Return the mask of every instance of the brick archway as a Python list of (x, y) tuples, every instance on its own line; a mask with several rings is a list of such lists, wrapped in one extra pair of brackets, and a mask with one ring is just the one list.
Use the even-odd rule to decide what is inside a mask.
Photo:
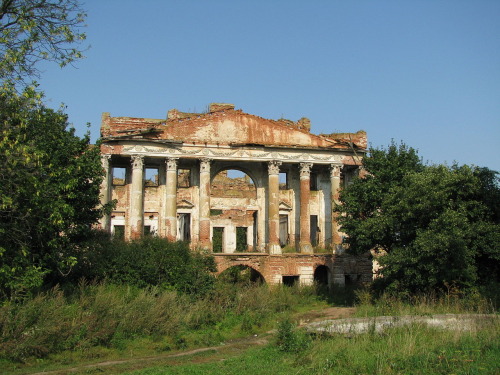
[(334, 254), (315, 254), (311, 255), (301, 254), (273, 255), (258, 253), (250, 253), (246, 254), (213, 254), (217, 264), (217, 275), (234, 266), (243, 266), (251, 268), (260, 273), (266, 283), (273, 284), (279, 284), (283, 282), (284, 278), (298, 277), (302, 285), (313, 285), (315, 272), (320, 267), (325, 267), (328, 276), (326, 280), (329, 285), (333, 280), (331, 275), (333, 267), (334, 258)]
[[(233, 269), (235, 269), (236, 273), (232, 275), (227, 275), (230, 277), (224, 279), (232, 282), (241, 281), (248, 281), (262, 283), (266, 283), (266, 280), (263, 274), (258, 270), (246, 264), (235, 264), (227, 267), (223, 270), (217, 271), (217, 277), (223, 277), (224, 274)], [(250, 273), (246, 275), (241, 279), (240, 278), (245, 271), (250, 271)], [(237, 274), (239, 276), (234, 279), (235, 280), (231, 279)]]

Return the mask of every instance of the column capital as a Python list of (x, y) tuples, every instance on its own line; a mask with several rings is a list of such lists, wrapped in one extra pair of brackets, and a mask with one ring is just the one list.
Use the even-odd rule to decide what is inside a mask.
[(274, 175), (279, 174), (279, 168), (282, 163), (282, 162), (277, 160), (273, 160), (268, 162), (268, 174), (270, 175)]
[(313, 165), (313, 163), (305, 162), (304, 163), (300, 163), (300, 177), (309, 177), (310, 175), (311, 169)]
[(142, 155), (133, 155), (131, 156), (131, 160), (132, 168), (135, 169), (142, 169), (144, 164), (144, 156)]
[(343, 168), (343, 165), (341, 164), (330, 164), (330, 178), (340, 178), (341, 172)]
[(212, 161), (212, 159), (208, 158), (204, 158), (200, 159), (200, 172), (210, 172), (210, 165)]
[(166, 165), (166, 169), (169, 170), (176, 170), (177, 168), (178, 158), (172, 157), (170, 157), (165, 160)]
[(108, 169), (109, 168), (109, 164), (111, 157), (111, 155), (109, 154), (101, 154), (100, 158), (102, 166), (104, 169)]

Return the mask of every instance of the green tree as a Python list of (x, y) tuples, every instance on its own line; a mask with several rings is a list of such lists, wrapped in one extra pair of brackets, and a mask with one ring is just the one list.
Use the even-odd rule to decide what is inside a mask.
[(39, 285), (49, 277), (56, 278), (68, 273), (76, 260), (73, 254), (79, 242), (85, 239), (91, 229), (92, 224), (96, 223), (106, 208), (100, 207), (99, 190), (103, 174), (98, 147), (90, 147), (88, 135), (82, 138), (76, 136), (73, 129), (68, 127), (67, 117), (61, 110), (57, 111), (47, 108), (41, 102), (41, 94), (27, 88), (21, 95), (4, 87), (0, 93), (0, 295), (5, 296), (22, 293)]
[(30, 76), (38, 76), (40, 72), (37, 66), (40, 61), (52, 61), (64, 66), (82, 57), (80, 46), (85, 37), (81, 30), (84, 25), (85, 13), (81, 10), (78, 0), (2, 0), (0, 7), (0, 79), (20, 82)]
[(500, 259), (500, 227), (499, 222), (500, 194), (497, 173), (484, 168), (461, 166), (423, 166), (414, 150), (403, 145), (397, 147), (393, 144), (386, 150), (373, 150), (364, 161), (369, 176), (358, 179), (341, 193), (342, 206), (336, 208), (345, 215), (340, 220), (344, 230), (349, 236), (346, 240), (352, 253), (360, 253), (375, 249), (383, 250), (387, 254), (379, 258), (383, 276), (376, 284), (384, 290), (400, 293), (422, 293), (454, 286), (464, 289), (498, 280)]
[(342, 226), (342, 231), (348, 234), (346, 241), (353, 253), (363, 253), (375, 247), (381, 248), (387, 251), (401, 240), (391, 231), (390, 224), (385, 216), (381, 214), (381, 209), (390, 189), (400, 186), (404, 176), (409, 173), (422, 171), (424, 166), (416, 150), (403, 144), (397, 145), (393, 142), (387, 149), (370, 149), (369, 155), (363, 159), (364, 177), (356, 180), (346, 189), (342, 190), (340, 198), (343, 204), (335, 209), (341, 214), (339, 219)]

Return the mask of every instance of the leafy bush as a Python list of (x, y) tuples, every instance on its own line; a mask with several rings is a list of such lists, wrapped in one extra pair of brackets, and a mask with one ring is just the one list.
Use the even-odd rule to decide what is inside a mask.
[(141, 288), (155, 286), (165, 289), (173, 289), (183, 293), (203, 295), (213, 289), (215, 278), (212, 273), (217, 269), (213, 257), (197, 252), (191, 251), (186, 242), (170, 242), (164, 238), (149, 236), (130, 242), (111, 240), (101, 233), (96, 232), (91, 240), (75, 254), (78, 261), (70, 281), (74, 283), (77, 279), (82, 278), (93, 280), (107, 280), (113, 283), (133, 285)]
[(278, 327), (277, 336), (277, 341), (276, 343), (279, 349), (284, 352), (296, 353), (304, 350), (308, 348), (311, 343), (311, 339), (305, 332), (297, 330), (294, 324), (287, 319), (280, 322)]

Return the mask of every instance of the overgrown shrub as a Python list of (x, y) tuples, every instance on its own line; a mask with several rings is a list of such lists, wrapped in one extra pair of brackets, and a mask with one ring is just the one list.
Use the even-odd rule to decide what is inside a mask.
[(183, 293), (203, 295), (213, 289), (215, 279), (212, 273), (216, 270), (215, 260), (211, 256), (190, 250), (188, 244), (184, 242), (170, 242), (164, 238), (148, 236), (129, 242), (109, 239), (109, 237), (98, 232), (76, 253), (77, 263), (73, 273), (67, 281), (74, 283), (81, 278), (97, 281), (107, 280), (107, 282), (137, 286), (141, 288), (155, 286), (164, 289), (172, 289)]
[(192, 346), (218, 344), (230, 335), (239, 335), (255, 331), (262, 327), (271, 328), (275, 323), (276, 317), (285, 315), (314, 300), (314, 295), (307, 289), (260, 285), (247, 285), (243, 287), (233, 284), (218, 283), (205, 295), (191, 295), (155, 286), (143, 288), (131, 285), (121, 285), (110, 283), (87, 283), (83, 281), (69, 293), (56, 288), (30, 299), (0, 306), (0, 358), (16, 361), (23, 361), (31, 357), (41, 358), (65, 350), (86, 350), (98, 346), (124, 349), (130, 341), (139, 338), (161, 339), (165, 344), (161, 347), (183, 348)]
[(100, 284), (102, 285), (83, 285), (77, 293), (68, 298), (57, 288), (22, 303), (0, 306), (0, 357), (21, 361), (29, 357), (44, 357), (52, 353), (79, 348), (86, 348), (99, 345), (112, 346), (117, 343), (117, 338), (124, 339), (154, 335), (177, 335), (183, 322), (183, 311), (188, 307), (188, 300), (173, 291), (160, 292), (158, 288), (139, 289), (135, 287)]
[(277, 339), (276, 343), (279, 349), (285, 352), (296, 353), (304, 350), (308, 348), (311, 343), (311, 339), (305, 332), (298, 330), (294, 324), (289, 320), (287, 319), (280, 322), (278, 326), (277, 335)]

